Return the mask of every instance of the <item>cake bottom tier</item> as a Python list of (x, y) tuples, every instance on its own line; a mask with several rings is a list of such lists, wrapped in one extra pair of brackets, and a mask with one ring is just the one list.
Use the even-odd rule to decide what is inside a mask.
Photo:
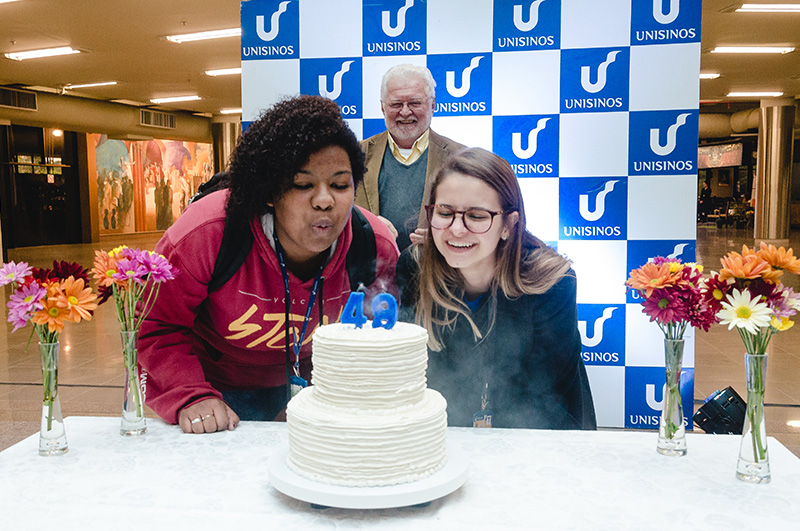
[(303, 390), (291, 400), (287, 408), (287, 417), (289, 441), (288, 467), (297, 474), (315, 481), (344, 486), (385, 486), (416, 481), (428, 476), (442, 468), (447, 461), (446, 444), (446, 401), (437, 391), (428, 389), (418, 404), (395, 409), (365, 410), (342, 409), (321, 404), (315, 399), (312, 386)]

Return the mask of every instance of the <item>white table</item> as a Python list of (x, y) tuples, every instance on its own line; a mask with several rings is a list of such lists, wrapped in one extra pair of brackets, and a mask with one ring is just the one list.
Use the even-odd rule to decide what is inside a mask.
[(287, 442), (285, 423), (243, 422), (235, 431), (204, 435), (184, 435), (179, 428), (148, 418), (148, 433), (138, 438), (120, 437), (118, 418), (72, 417), (65, 419), (70, 452), (60, 457), (38, 457), (38, 433), (0, 453), (0, 528), (9, 530), (42, 529), (51, 521), (56, 529), (246, 529), (262, 530), (351, 529), (553, 529), (629, 529), (800, 530), (800, 460), (772, 437), (769, 442), (773, 479), (769, 485), (748, 485), (734, 478), (740, 436), (688, 434), (688, 456), (669, 458), (655, 452), (657, 433), (621, 431), (580, 432), (450, 429), (448, 439), (469, 454), (471, 475), (462, 489), (425, 507), (378, 510), (317, 509), (277, 492), (268, 482), (267, 465), (271, 453)]

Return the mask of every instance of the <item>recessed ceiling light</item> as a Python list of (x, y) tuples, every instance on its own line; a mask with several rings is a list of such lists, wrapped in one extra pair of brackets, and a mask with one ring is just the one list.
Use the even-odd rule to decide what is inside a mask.
[(241, 114), (243, 109), (239, 108), (232, 108), (230, 109), (221, 109), (220, 112), (222, 114)]
[(4, 3), (8, 3), (17, 1), (19, 0), (0, 0), (0, 4)]
[(794, 51), (794, 47), (757, 46), (719, 46), (710, 51), (713, 53), (761, 53), (784, 54)]
[(798, 428), (800, 428), (800, 420), (788, 420), (786, 424), (791, 427)]
[(800, 4), (742, 4), (741, 8), (736, 9), (737, 12), (769, 12), (773, 13), (778, 12), (800, 12)]
[(115, 81), (110, 81), (108, 82), (102, 82), (82, 84), (73, 85), (71, 84), (66, 85), (64, 88), (69, 90), (81, 88), (87, 88), (116, 85), (118, 83)]
[(730, 92), (726, 95), (729, 97), (778, 97), (783, 95), (783, 92), (773, 92), (762, 91), (758, 92)]
[(700, 79), (715, 79), (720, 77), (720, 73), (700, 73), (699, 76)]
[(205, 71), (205, 74), (211, 76), (223, 76), (241, 74), (242, 70), (240, 66), (236, 68), (221, 69), (213, 70), (209, 70)]
[(9, 59), (20, 61), (29, 59), (65, 55), (80, 53), (80, 50), (74, 49), (68, 46), (59, 47), (18, 52), (5, 53), (4, 55)]
[(168, 41), (180, 44), (186, 42), (231, 37), (237, 37), (241, 35), (241, 28), (229, 28), (231, 29), (216, 30), (186, 34), (165, 36)]
[(150, 100), (151, 103), (156, 104), (170, 103), (181, 102), (201, 100), (201, 97), (197, 95), (189, 95), (187, 96), (179, 96), (173, 97), (155, 98)]
[(55, 137), (62, 137), (63, 135), (63, 131), (59, 129), (53, 129), (52, 131), (52, 135)]

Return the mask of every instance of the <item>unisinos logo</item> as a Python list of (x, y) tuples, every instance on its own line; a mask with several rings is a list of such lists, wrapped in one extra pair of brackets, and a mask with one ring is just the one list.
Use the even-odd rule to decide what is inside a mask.
[(362, 65), (361, 58), (337, 58), (333, 59), (300, 59), (300, 92), (306, 94), (319, 95), (333, 100), (338, 103), (345, 118), (361, 118), (362, 114)]
[(427, 64), (438, 86), (447, 89), (438, 91), (434, 110), (434, 114), (438, 116), (461, 115), (486, 115), (491, 114), (491, 75), (492, 71), (491, 54), (455, 54), (451, 55), (430, 55), (427, 60)]
[(556, 49), (560, 47), (561, 0), (494, 0), (494, 42), (493, 51), (518, 51)]
[(242, 34), (241, 38), (242, 60), (255, 60), (299, 57), (299, 18), (298, 1), (253, 0), (241, 3), (241, 16)]
[(592, 304), (578, 304), (578, 329), (581, 337), (582, 347), (582, 355), (584, 363), (590, 365), (624, 366), (625, 362), (624, 348), (625, 344), (625, 308), (621, 306), (616, 306)]
[(614, 49), (604, 49), (600, 48), (583, 50), (561, 50), (561, 112), (602, 112), (625, 111), (628, 107), (630, 61), (628, 48)]
[(424, 54), (426, 50), (425, 42), (427, 13), (425, 0), (372, 0), (363, 4), (363, 52), (364, 56), (387, 55), (407, 55)]
[(559, 180), (560, 239), (624, 240), (627, 236), (627, 178), (563, 178)]
[[(665, 394), (665, 372), (663, 367), (625, 367), (625, 427), (650, 429), (658, 428)], [(681, 394), (685, 429), (692, 430), (692, 424), (691, 420), (693, 408), (694, 380), (694, 368), (684, 368), (681, 373)]]
[[(694, 262), (696, 259), (696, 240), (629, 240), (627, 243), (627, 272), (635, 269), (653, 260), (654, 257), (661, 256), (679, 259), (684, 263)], [(627, 290), (626, 302), (631, 303), (641, 303), (642, 299), (635, 290)]]
[(631, 45), (686, 43), (691, 42), (700, 42), (701, 6), (701, 0), (640, 0), (632, 2), (631, 21)]
[(653, 111), (631, 112), (629, 116), (630, 123), (629, 128), (629, 175), (694, 174), (697, 170), (697, 151), (699, 114), (697, 110), (679, 111)]
[(553, 177), (558, 175), (558, 157), (559, 123), (558, 115), (538, 115), (534, 116), (493, 116), (493, 151), (507, 160), (518, 177)]

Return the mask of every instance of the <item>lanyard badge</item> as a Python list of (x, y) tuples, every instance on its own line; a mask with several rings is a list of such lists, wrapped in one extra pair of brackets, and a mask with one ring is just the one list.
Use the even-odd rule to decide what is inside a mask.
[(488, 383), (485, 383), (484, 389), (481, 395), (481, 410), (477, 412), (473, 415), (473, 427), (478, 428), (492, 428), (492, 412), (489, 408), (489, 400)]
[[(276, 229), (274, 234), (275, 248), (278, 258), (284, 283), (285, 295), (286, 358), (288, 378), (290, 389), (290, 398), (294, 396), (304, 388), (308, 386), (308, 382), (300, 376), (300, 367), (299, 363), (301, 346), (305, 338), (310, 317), (316, 298), (317, 292), (321, 281), (324, 263), (320, 267), (314, 279), (299, 339), (297, 336), (296, 331), (290, 312), (291, 298), (289, 288), (289, 280), (282, 248), (279, 242)], [(293, 365), (290, 360), (290, 356), (293, 351), (294, 357)], [(291, 346), (289, 338), (289, 329), (291, 329)], [(289, 373), (288, 365), (291, 365), (291, 373)]]

